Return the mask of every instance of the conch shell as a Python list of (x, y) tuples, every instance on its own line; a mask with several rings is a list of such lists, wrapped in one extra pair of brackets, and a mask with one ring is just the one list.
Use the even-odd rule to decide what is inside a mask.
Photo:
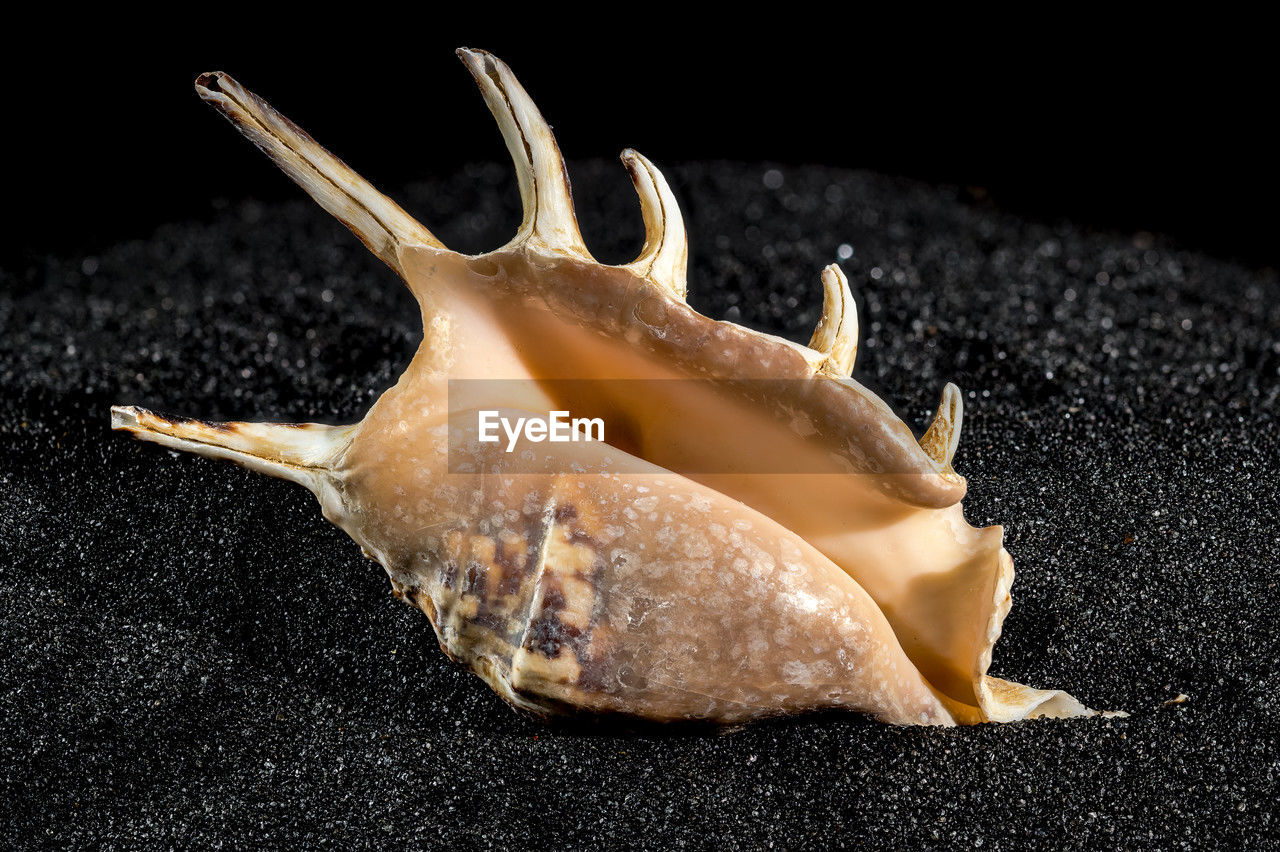
[[(943, 725), (1094, 714), (1064, 692), (1035, 689), (986, 675), (1009, 603), (1013, 570), (1000, 527), (972, 528), (962, 516), (965, 481), (951, 467), (962, 424), (962, 393), (948, 383), (935, 419), (919, 442), (882, 401), (852, 378), (858, 320), (848, 281), (836, 265), (823, 270), (824, 310), (808, 346), (706, 318), (685, 304), (687, 240), (676, 200), (656, 167), (633, 150), (621, 155), (640, 196), (647, 238), (635, 262), (609, 267), (593, 260), (579, 232), (563, 160), (549, 127), (506, 65), (486, 52), (460, 49), (514, 157), (524, 213), (515, 239), (496, 251), (473, 256), (457, 254), (269, 105), (221, 72), (199, 76), (196, 90), (406, 281), (421, 306), (424, 339), (405, 373), (357, 425), (213, 423), (115, 406), (112, 426), (170, 447), (228, 460), (304, 485), (317, 495), (324, 513), (388, 571), (394, 593), (428, 614), (445, 654), (469, 667), (512, 705), (538, 713), (616, 713), (655, 721), (704, 720), (728, 724), (825, 708), (861, 710), (889, 723)], [(478, 440), (473, 421), (482, 409), (513, 416), (583, 411), (609, 425), (605, 442), (542, 443), (526, 431), (513, 448)]]

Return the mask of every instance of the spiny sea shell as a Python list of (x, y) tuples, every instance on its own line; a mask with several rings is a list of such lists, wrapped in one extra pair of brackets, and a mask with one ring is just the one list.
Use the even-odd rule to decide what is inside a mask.
[[(948, 724), (1094, 714), (1064, 692), (1030, 688), (986, 675), (1010, 600), (1012, 565), (999, 527), (974, 529), (961, 514), (965, 482), (951, 467), (962, 424), (962, 394), (948, 384), (933, 424), (919, 441), (879, 398), (850, 378), (858, 341), (856, 311), (848, 283), (837, 265), (823, 270), (824, 311), (808, 347), (702, 316), (685, 304), (686, 237), (675, 199), (656, 167), (633, 150), (622, 153), (643, 205), (647, 239), (636, 262), (610, 267), (594, 262), (580, 236), (563, 161), (550, 129), (506, 65), (484, 51), (459, 50), (497, 119), (517, 168), (525, 215), (514, 240), (496, 251), (469, 257), (447, 250), (431, 233), (265, 103), (223, 73), (201, 75), (196, 89), (407, 282), (422, 308), (424, 340), (402, 378), (354, 425), (219, 423), (163, 416), (135, 407), (113, 407), (113, 425), (162, 444), (236, 462), (305, 485), (319, 497), (324, 513), (388, 570), (394, 592), (428, 614), (446, 654), (469, 667), (513, 705), (540, 713), (592, 711), (663, 721), (697, 719), (730, 724), (820, 708), (852, 708), (898, 724)], [(598, 417), (607, 425), (605, 442), (542, 443), (526, 433), (512, 448), (477, 439), (476, 412), (545, 416), (558, 409)]]

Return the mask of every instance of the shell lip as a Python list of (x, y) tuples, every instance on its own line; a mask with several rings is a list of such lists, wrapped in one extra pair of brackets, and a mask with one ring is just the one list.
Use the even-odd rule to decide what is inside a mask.
[[(963, 500), (968, 484), (948, 463), (932, 457), (888, 404), (854, 378), (837, 374), (814, 363), (816, 353), (793, 341), (699, 313), (667, 289), (623, 266), (609, 268), (527, 244), (466, 256), (433, 247), (403, 247), (400, 262), (410, 273), (411, 287), (422, 303), (428, 285), (411, 282), (434, 280), (436, 265), (441, 262), (466, 268), (494, 297), (525, 299), (555, 317), (564, 312), (562, 282), (591, 273), (594, 281), (593, 304), (632, 305), (632, 313), (659, 304), (663, 328), (657, 329), (642, 320), (633, 324), (653, 346), (670, 352), (674, 338), (691, 344), (681, 357), (687, 360), (713, 345), (733, 347), (737, 362), (712, 365), (708, 372), (702, 364), (687, 363), (682, 366), (690, 377), (751, 383), (751, 375), (739, 375), (736, 368), (743, 359), (755, 358), (765, 346), (774, 372), (754, 379), (792, 386), (793, 406), (823, 405), (823, 420), (833, 424), (832, 449), (837, 455), (853, 459), (843, 447), (868, 439), (876, 449), (864, 465), (855, 463), (857, 473), (875, 477), (882, 492), (919, 507), (944, 508)], [(623, 328), (610, 324), (599, 329), (621, 341), (627, 334)], [(578, 375), (583, 379), (626, 379), (618, 375)], [(576, 317), (574, 322), (596, 323), (593, 317)], [(602, 267), (612, 274), (604, 276), (597, 274)], [(847, 471), (831, 469), (833, 476)], [(588, 363), (579, 369), (594, 369)], [(518, 327), (511, 333), (524, 334)]]

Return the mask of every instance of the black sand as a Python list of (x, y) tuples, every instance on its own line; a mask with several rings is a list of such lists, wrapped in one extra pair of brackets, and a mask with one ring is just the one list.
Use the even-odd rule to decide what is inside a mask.
[[(1280, 676), (1277, 631), (1280, 471), (1280, 281), (1152, 238), (1022, 222), (958, 193), (849, 171), (716, 165), (669, 169), (692, 233), (691, 303), (704, 312), (805, 341), (819, 311), (818, 272), (842, 247), (864, 330), (856, 373), (920, 431), (948, 379), (966, 390), (966, 425), (955, 467), (970, 479), (967, 514), (974, 524), (1002, 523), (1020, 575), (992, 672), (1035, 685), (1064, 687), (1094, 707), (1128, 710), (1132, 717), (952, 729), (896, 729), (846, 715), (759, 726), (730, 735), (554, 729), (512, 712), (476, 678), (446, 662), (424, 617), (391, 598), (386, 579), (296, 486), (110, 433), (107, 406), (122, 402), (211, 418), (353, 421), (395, 377), (417, 345), (418, 317), (407, 291), (348, 234), (305, 200), (277, 208), (238, 203), (91, 258), (50, 258), (39, 268), (4, 270), (0, 293), (0, 826), (21, 845), (200, 848), (215, 845), (423, 845), (453, 848), (602, 848), (1063, 847), (1177, 848), (1274, 845)], [(497, 246), (513, 232), (517, 215), (509, 170), (489, 166), (398, 195), (446, 243), (469, 252)], [(591, 164), (575, 169), (583, 229), (603, 260), (619, 262), (640, 246), (640, 219), (619, 165)]]

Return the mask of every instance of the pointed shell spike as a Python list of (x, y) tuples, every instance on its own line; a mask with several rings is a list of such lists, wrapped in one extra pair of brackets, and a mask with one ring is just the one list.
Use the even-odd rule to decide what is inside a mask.
[(631, 177), (639, 197), (645, 226), (645, 242), (637, 259), (625, 267), (663, 287), (683, 302), (687, 292), (688, 243), (686, 231), (677, 202), (661, 172), (646, 158), (632, 149), (625, 149), (620, 156)]
[(919, 442), (922, 449), (944, 470), (951, 470), (951, 462), (958, 447), (963, 423), (963, 398), (960, 389), (953, 383), (948, 383), (944, 389), (938, 410), (932, 423)]
[(591, 259), (578, 228), (569, 180), (562, 155), (551, 129), (528, 94), (505, 63), (485, 51), (461, 48), (456, 52), (475, 79), (486, 102), (498, 123), (514, 162), (523, 205), (523, 221), (510, 246), (533, 242), (551, 250)]
[(139, 438), (175, 449), (235, 462), (252, 470), (296, 482), (316, 492), (353, 437), (356, 426), (331, 426), (313, 423), (266, 423), (232, 422), (221, 423), (162, 415), (136, 406), (112, 406), (111, 411), (111, 429), (130, 432)]
[(424, 245), (444, 250), (444, 245), (429, 231), (340, 160), (319, 145), (303, 130), (225, 73), (213, 72), (199, 75), (194, 87), (201, 98), (215, 107), (245, 136), (325, 209), (346, 225), (377, 256), (404, 278), (405, 274), (398, 257), (399, 246)]
[(824, 297), (822, 315), (809, 343), (810, 348), (828, 355), (822, 366), (844, 376), (851, 375), (854, 366), (857, 348), (858, 328), (857, 310), (845, 275), (837, 264), (831, 264), (822, 271), (821, 278), (824, 289)]

